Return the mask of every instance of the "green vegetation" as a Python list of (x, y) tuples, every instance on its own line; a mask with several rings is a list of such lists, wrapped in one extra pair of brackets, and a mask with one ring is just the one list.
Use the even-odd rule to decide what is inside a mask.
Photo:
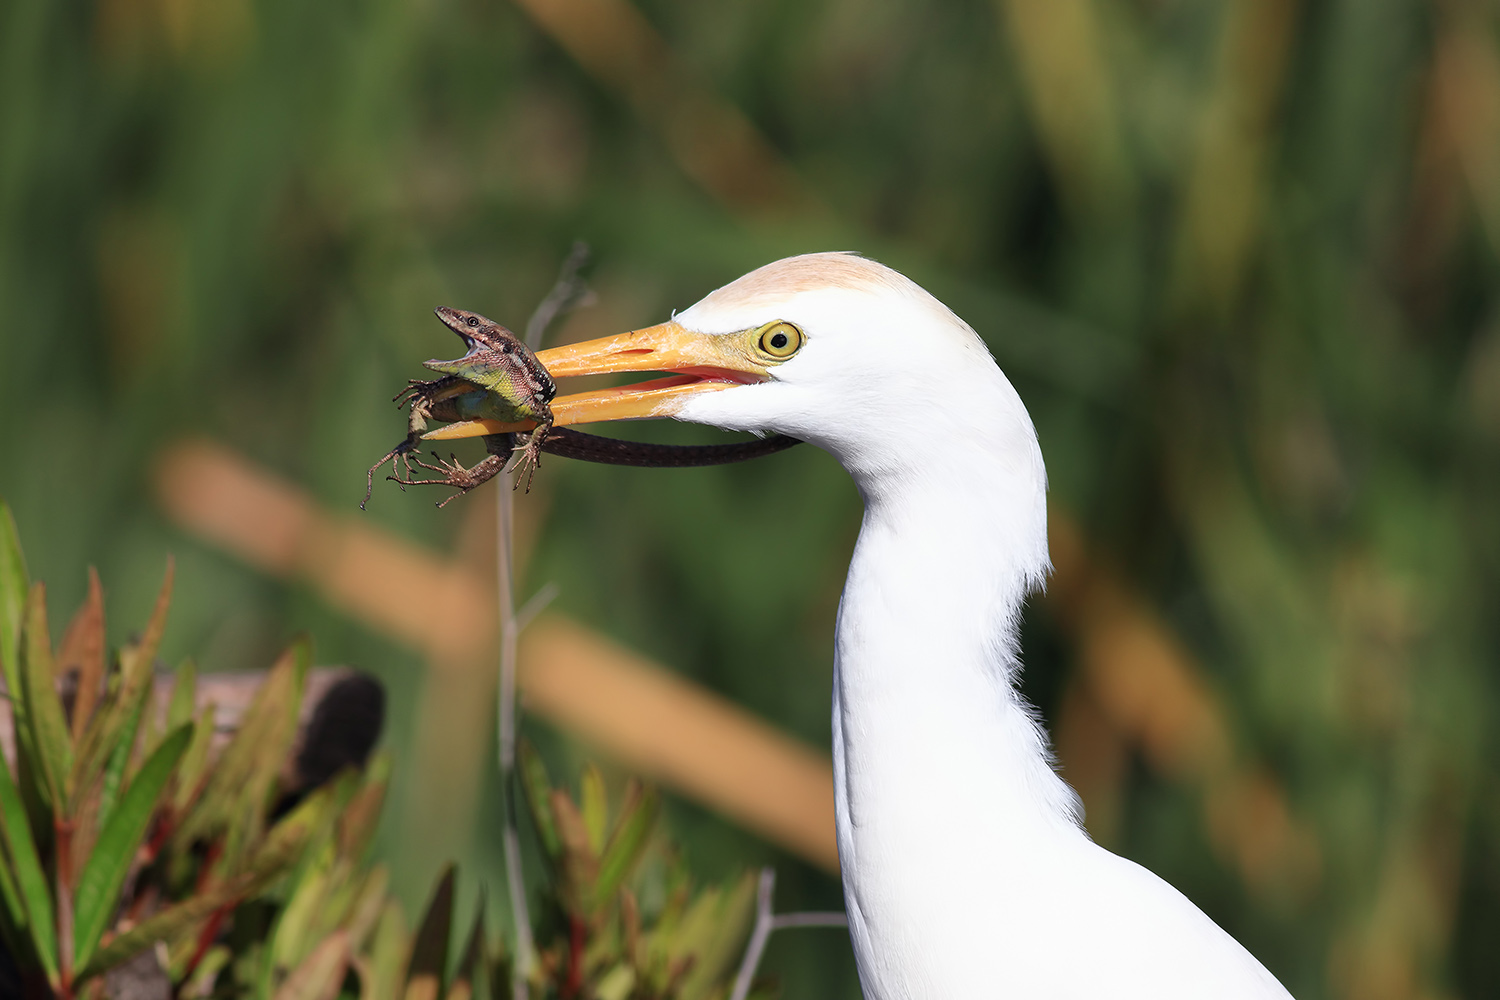
[[(294, 801), (286, 780), (310, 658), (309, 643), (296, 643), (271, 667), (226, 745), (215, 748), (215, 706), (195, 698), (196, 670), (191, 659), (177, 668), (167, 704), (154, 700), (154, 669), (173, 589), (171, 568), (141, 638), (106, 657), (104, 608), (97, 578), (54, 656), (43, 583), (29, 580), (9, 508), (0, 502), (0, 663), (11, 698), (15, 760), (0, 767), (0, 994), (25, 997), (127, 997), (167, 988), (189, 997), (260, 997), (269, 1000), (431, 1000), (508, 996), (512, 974), (508, 948), (486, 935), (482, 905), (455, 961), (451, 962), (456, 872), (449, 866), (413, 934), (388, 890), (389, 871), (366, 857), (386, 793), (390, 761), (382, 757), (360, 774), (348, 769)], [(709, 1000), (724, 997), (756, 913), (752, 875), (722, 887), (695, 892), (685, 868), (655, 833), (660, 796), (634, 782), (614, 810), (600, 772), (585, 770), (580, 803), (552, 785), (536, 750), (523, 745), (524, 787), (551, 873), (543, 895), (546, 912), (528, 982), (535, 997), (653, 1000)]]
[[(107, 984), (112, 973), (155, 948), (149, 974), (208, 991), (220, 977), (255, 995), (269, 996), (286, 983), (342, 977), (387, 912), (386, 871), (362, 864), (386, 789), (388, 765), (343, 775), (276, 817), (272, 810), (286, 790), (279, 779), (293, 743), (311, 648), (304, 642), (290, 648), (269, 671), (227, 745), (214, 749), (214, 705), (196, 705), (193, 661), (179, 666), (167, 705), (154, 700), (154, 673), (172, 590), (171, 569), (141, 637), (108, 657), (102, 596), (97, 577), (54, 656), (48, 625), (45, 586), (29, 580), (8, 507), (0, 504), (0, 656), (10, 700), (15, 759), (0, 769), (0, 938), (8, 959), (6, 994), (65, 997), (115, 995)], [(310, 986), (307, 992), (277, 992), (278, 997), (324, 996)]]

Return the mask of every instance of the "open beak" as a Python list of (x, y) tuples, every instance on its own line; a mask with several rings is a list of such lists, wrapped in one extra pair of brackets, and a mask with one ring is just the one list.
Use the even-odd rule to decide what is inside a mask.
[[(765, 380), (767, 370), (746, 347), (744, 337), (704, 334), (687, 330), (673, 321), (640, 330), (539, 352), (537, 358), (554, 378), (627, 372), (665, 372), (668, 376), (632, 385), (555, 397), (550, 404), (555, 426), (673, 416), (693, 396)], [(536, 426), (532, 421), (508, 422), (487, 419), (455, 422), (426, 433), (424, 439), (443, 440), (526, 430)]]

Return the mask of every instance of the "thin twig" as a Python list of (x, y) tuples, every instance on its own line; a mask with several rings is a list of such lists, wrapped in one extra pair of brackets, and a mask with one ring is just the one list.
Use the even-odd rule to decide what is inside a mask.
[(576, 240), (560, 269), (558, 277), (552, 288), (531, 316), (525, 329), (524, 342), (533, 351), (539, 350), (546, 330), (558, 316), (573, 309), (591, 304), (593, 300), (593, 293), (579, 275), (580, 270), (589, 262), (591, 251), (589, 244)]
[(847, 928), (848, 924), (847, 915), (841, 911), (805, 911), (776, 915), (772, 921), (772, 930), (817, 927), (831, 927)]
[[(514, 590), (513, 541), (514, 506), (512, 490), (497, 489), (497, 590), (501, 628), (498, 697), (498, 754), (505, 805), (505, 818), (502, 842), (515, 944), (511, 990), (513, 1000), (529, 1000), (529, 983), (535, 963), (535, 947), (526, 895), (517, 823), (517, 808), (514, 777), (517, 734), (516, 691), (517, 654), (520, 631), (556, 596), (557, 588), (549, 583), (516, 612)], [(539, 348), (548, 326), (562, 313), (587, 302), (591, 294), (577, 273), (590, 257), (588, 245), (577, 241), (564, 263), (555, 285), (535, 311), (526, 325), (526, 342), (533, 351)]]
[(773, 913), (773, 900), (776, 875), (773, 869), (765, 867), (760, 872), (757, 890), (757, 910), (755, 923), (739, 968), (729, 1000), (746, 1000), (755, 974), (758, 969), (771, 934), (776, 930), (804, 927), (847, 927), (847, 916), (841, 912), (800, 912), (777, 915)]
[(560, 592), (558, 586), (550, 581), (534, 594), (520, 609), (515, 615), (518, 631), (523, 631), (551, 602)]
[(512, 989), (513, 1000), (529, 1000), (529, 983), (535, 952), (521, 860), (513, 779), (516, 746), (515, 681), (519, 627), (514, 605), (512, 555), (513, 495), (511, 490), (496, 488), (497, 532), (497, 587), (501, 625), (500, 648), (500, 675), (498, 687), (498, 750), (505, 809), (505, 822), (502, 841), (511, 914), (515, 937)]

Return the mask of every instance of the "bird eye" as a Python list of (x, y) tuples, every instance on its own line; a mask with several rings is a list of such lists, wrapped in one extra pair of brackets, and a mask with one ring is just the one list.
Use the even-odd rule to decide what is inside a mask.
[(803, 333), (795, 326), (784, 321), (772, 324), (762, 332), (759, 343), (760, 349), (766, 354), (777, 359), (785, 359), (796, 353), (803, 344)]
[(476, 328), (481, 325), (478, 318), (474, 316), (469, 316), (464, 320), (468, 326), (472, 328)]

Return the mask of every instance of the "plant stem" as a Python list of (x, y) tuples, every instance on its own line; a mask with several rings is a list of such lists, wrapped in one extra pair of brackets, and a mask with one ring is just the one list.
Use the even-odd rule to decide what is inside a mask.
[(496, 485), (497, 545), (497, 588), (500, 622), (500, 674), (498, 688), (498, 752), (505, 809), (505, 818), (502, 842), (515, 944), (511, 986), (513, 1000), (528, 1000), (534, 948), (520, 852), (513, 778), (516, 748), (515, 680), (519, 631), (514, 604), (512, 556), (513, 494), (502, 478)]
[[(535, 963), (535, 947), (526, 895), (518, 831), (514, 774), (517, 736), (516, 675), (519, 632), (557, 592), (550, 584), (528, 601), (518, 616), (515, 605), (513, 555), (514, 497), (502, 479), (496, 485), (497, 585), (500, 627), (500, 674), (498, 688), (498, 754), (504, 801), (504, 826), (502, 841), (511, 914), (515, 935), (515, 958), (512, 968), (512, 1000), (529, 1000), (529, 981)], [(590, 256), (588, 245), (580, 241), (574, 244), (552, 289), (537, 307), (526, 325), (525, 341), (532, 350), (538, 349), (549, 325), (560, 315), (586, 302), (591, 294), (578, 274)]]
[(580, 270), (588, 263), (591, 255), (590, 247), (584, 241), (575, 241), (560, 269), (558, 277), (552, 288), (533, 313), (527, 324), (523, 338), (527, 346), (534, 351), (539, 349), (547, 328), (560, 315), (591, 302), (593, 295), (579, 275)]
[(745, 1000), (771, 934), (777, 930), (801, 927), (847, 927), (847, 917), (843, 912), (829, 911), (825, 912), (815, 911), (790, 913), (778, 915), (773, 913), (775, 874), (773, 869), (766, 867), (760, 871), (757, 895), (757, 911), (756, 920), (731, 992), (728, 1000)]
[(570, 924), (568, 963), (567, 975), (560, 992), (561, 1000), (571, 1000), (578, 995), (582, 987), (583, 975), (583, 960), (587, 941), (586, 926), (581, 918), (575, 915), (569, 918)]
[(74, 890), (73, 851), (74, 819), (58, 817), (54, 821), (58, 944), (61, 986), (65, 995), (71, 997), (72, 991), (74, 949), (74, 927), (73, 894)]

